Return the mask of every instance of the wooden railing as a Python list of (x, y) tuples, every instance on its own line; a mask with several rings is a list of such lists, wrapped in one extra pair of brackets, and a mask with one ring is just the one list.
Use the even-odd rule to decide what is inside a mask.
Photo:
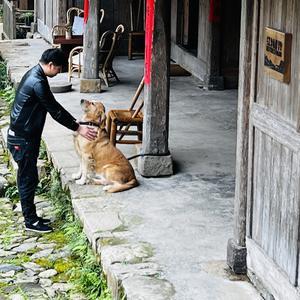
[(16, 9), (13, 1), (3, 0), (3, 30), (4, 38), (7, 39), (15, 39), (16, 37), (16, 16), (15, 18)]

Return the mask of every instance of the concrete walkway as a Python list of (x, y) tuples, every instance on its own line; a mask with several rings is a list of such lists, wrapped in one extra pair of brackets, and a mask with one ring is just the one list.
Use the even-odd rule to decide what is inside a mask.
[[(260, 299), (259, 295), (245, 277), (238, 277), (230, 273), (225, 263), (227, 239), (233, 236), (233, 209), (237, 91), (212, 92), (200, 89), (196, 80), (190, 77), (171, 77), (170, 125), (170, 151), (175, 161), (175, 175), (167, 178), (144, 178), (136, 174), (141, 186), (128, 191), (111, 195), (105, 194), (101, 187), (92, 185), (78, 186), (71, 181), (71, 174), (79, 167), (79, 161), (74, 151), (71, 132), (48, 117), (43, 136), (55, 166), (61, 170), (63, 183), (70, 189), (74, 209), (84, 225), (84, 229), (95, 250), (101, 254), (101, 262), (116, 299), (124, 292), (129, 300), (143, 299), (148, 300), (165, 299), (188, 300), (225, 300)], [(75, 116), (80, 118), (81, 114), (79, 103), (81, 98), (101, 100), (107, 108), (127, 108), (134, 92), (143, 73), (143, 60), (129, 61), (125, 58), (118, 58), (115, 62), (115, 69), (122, 82), (109, 88), (104, 88), (101, 94), (79, 94), (79, 79), (73, 80), (73, 92), (55, 95), (58, 101)], [(17, 83), (25, 71), (37, 62), (43, 50), (49, 46), (42, 40), (19, 40), (12, 42), (0, 42), (1, 56), (8, 61), (12, 80)], [(127, 157), (134, 152), (134, 148), (130, 146), (121, 147)], [(60, 74), (56, 79), (66, 79), (66, 74)]]

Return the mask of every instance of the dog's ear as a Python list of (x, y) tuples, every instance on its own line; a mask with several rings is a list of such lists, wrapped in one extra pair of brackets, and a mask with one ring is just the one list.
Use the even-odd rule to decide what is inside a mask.
[(102, 129), (106, 127), (106, 115), (104, 109), (101, 113), (100, 128)]

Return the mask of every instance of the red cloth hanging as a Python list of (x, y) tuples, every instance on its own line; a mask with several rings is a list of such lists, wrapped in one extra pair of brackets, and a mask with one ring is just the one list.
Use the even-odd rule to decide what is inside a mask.
[(84, 0), (84, 23), (87, 23), (89, 11), (89, 0)]
[(155, 1), (153, 0), (147, 0), (146, 3), (146, 15), (145, 36), (145, 50), (144, 71), (144, 80), (145, 84), (149, 84), (151, 80), (151, 76), (152, 54), (153, 39), (154, 21), (155, 5)]
[(221, 0), (210, 0), (209, 18), (209, 22), (220, 22), (221, 6)]

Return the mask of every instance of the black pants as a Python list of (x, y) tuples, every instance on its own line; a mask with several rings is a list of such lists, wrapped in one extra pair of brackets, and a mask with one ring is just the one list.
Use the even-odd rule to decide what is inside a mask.
[(36, 222), (37, 220), (36, 205), (35, 207), (34, 200), (35, 192), (38, 182), (37, 160), (39, 155), (40, 139), (37, 141), (30, 141), (23, 138), (9, 135), (8, 134), (7, 141), (8, 148), (17, 164), (18, 164), (17, 180), (17, 184), (19, 193), (23, 216), (26, 224)]

